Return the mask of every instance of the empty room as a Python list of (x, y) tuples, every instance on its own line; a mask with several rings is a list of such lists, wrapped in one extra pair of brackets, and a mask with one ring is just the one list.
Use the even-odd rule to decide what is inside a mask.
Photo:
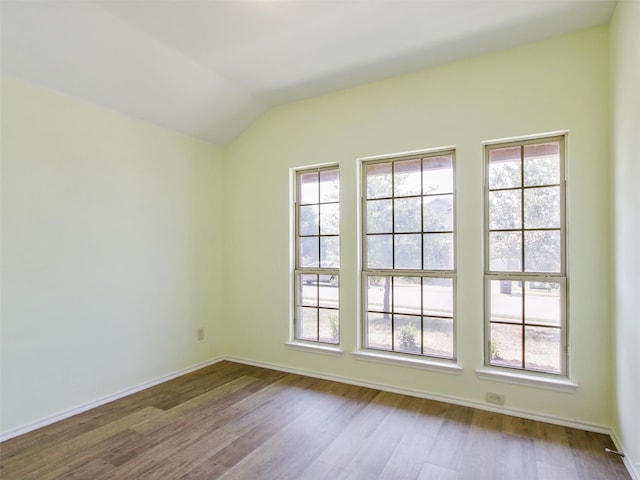
[(0, 152), (1, 169), (0, 470), (1, 479), (526, 479), (640, 479), (640, 323), (636, 301), (640, 291), (640, 0), (165, 0), (159, 1), (0, 0), (1, 41)]

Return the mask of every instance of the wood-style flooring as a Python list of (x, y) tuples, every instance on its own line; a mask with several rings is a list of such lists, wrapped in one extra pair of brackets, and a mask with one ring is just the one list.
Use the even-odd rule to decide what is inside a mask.
[(615, 448), (609, 436), (459, 406), (224, 361), (0, 444), (0, 476), (1, 480), (26, 479), (132, 479), (352, 479), (515, 480), (630, 479), (619, 457), (604, 452), (604, 448)]

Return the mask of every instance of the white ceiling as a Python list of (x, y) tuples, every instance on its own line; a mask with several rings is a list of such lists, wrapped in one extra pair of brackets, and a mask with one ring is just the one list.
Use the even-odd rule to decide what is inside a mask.
[(3, 73), (130, 116), (219, 145), (227, 144), (270, 106), (483, 53), (605, 23), (609, 20), (617, 0), (148, 0), (126, 1), (1, 0), (1, 64)]

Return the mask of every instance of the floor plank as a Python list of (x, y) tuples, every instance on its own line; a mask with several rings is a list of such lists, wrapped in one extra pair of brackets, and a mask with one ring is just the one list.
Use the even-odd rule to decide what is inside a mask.
[(550, 480), (631, 479), (620, 458), (603, 450), (615, 446), (608, 436), (465, 407), (224, 361), (0, 444), (0, 477), (4, 480), (73, 480), (169, 479), (354, 480), (387, 479), (391, 480), (440, 479), (444, 480), (487, 479)]

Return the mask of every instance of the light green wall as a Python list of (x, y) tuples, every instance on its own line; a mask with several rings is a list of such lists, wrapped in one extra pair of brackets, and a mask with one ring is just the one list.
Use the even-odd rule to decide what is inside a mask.
[[(246, 359), (462, 399), (483, 402), (486, 390), (506, 394), (506, 407), (600, 425), (610, 425), (611, 388), (609, 163), (608, 28), (601, 27), (312, 98), (275, 108), (266, 113), (226, 150), (226, 255), (229, 268), (226, 312), (229, 354)], [(479, 380), (474, 370), (482, 365), (482, 140), (569, 129), (568, 186), (570, 288), (570, 371), (580, 388), (572, 394)], [(357, 347), (358, 300), (357, 157), (453, 145), (457, 148), (458, 342), (459, 360), (465, 372), (459, 376), (364, 362), (350, 355)], [(289, 168), (336, 161), (341, 167), (342, 205), (341, 336), (344, 356), (335, 357), (286, 349), (290, 318), (290, 247)]]
[(618, 6), (611, 23), (612, 102), (614, 171), (613, 190), (615, 227), (614, 232), (615, 272), (613, 293), (615, 324), (614, 346), (615, 350), (615, 429), (626, 451), (628, 462), (634, 466), (636, 473), (640, 472), (640, 416), (638, 412), (640, 404), (640, 320), (638, 312), (638, 295), (640, 291), (640, 215), (637, 210), (640, 203), (640, 98), (640, 1), (621, 1)]
[[(223, 297), (222, 256), (222, 155), (218, 148), (107, 112), (14, 80), (2, 78), (2, 192), (1, 429), (3, 433), (213, 358), (221, 349), (222, 325), (220, 315)], [(206, 340), (197, 342), (196, 330), (205, 326)]]
[[(224, 151), (7, 78), (2, 83), (2, 433), (224, 354), (270, 364), (482, 403), (486, 390), (506, 394), (506, 407), (608, 427), (612, 421), (611, 257), (608, 27), (601, 27), (285, 105), (270, 110)], [(482, 140), (569, 129), (568, 179), (571, 373), (580, 388), (572, 394), (478, 380), (474, 370), (482, 365)], [(457, 148), (458, 266), (458, 352), (463, 374), (456, 376), (356, 360), (358, 308), (357, 158), (448, 145)], [(290, 318), (290, 245), (289, 168), (338, 161), (342, 180), (341, 337), (345, 355), (337, 357), (287, 350)], [(636, 396), (629, 381), (617, 390), (622, 425)], [(206, 327), (206, 341), (195, 341), (198, 326)], [(637, 438), (621, 427), (624, 437), (637, 446)], [(635, 193), (627, 179), (628, 196)], [(631, 160), (618, 164), (631, 169)]]

